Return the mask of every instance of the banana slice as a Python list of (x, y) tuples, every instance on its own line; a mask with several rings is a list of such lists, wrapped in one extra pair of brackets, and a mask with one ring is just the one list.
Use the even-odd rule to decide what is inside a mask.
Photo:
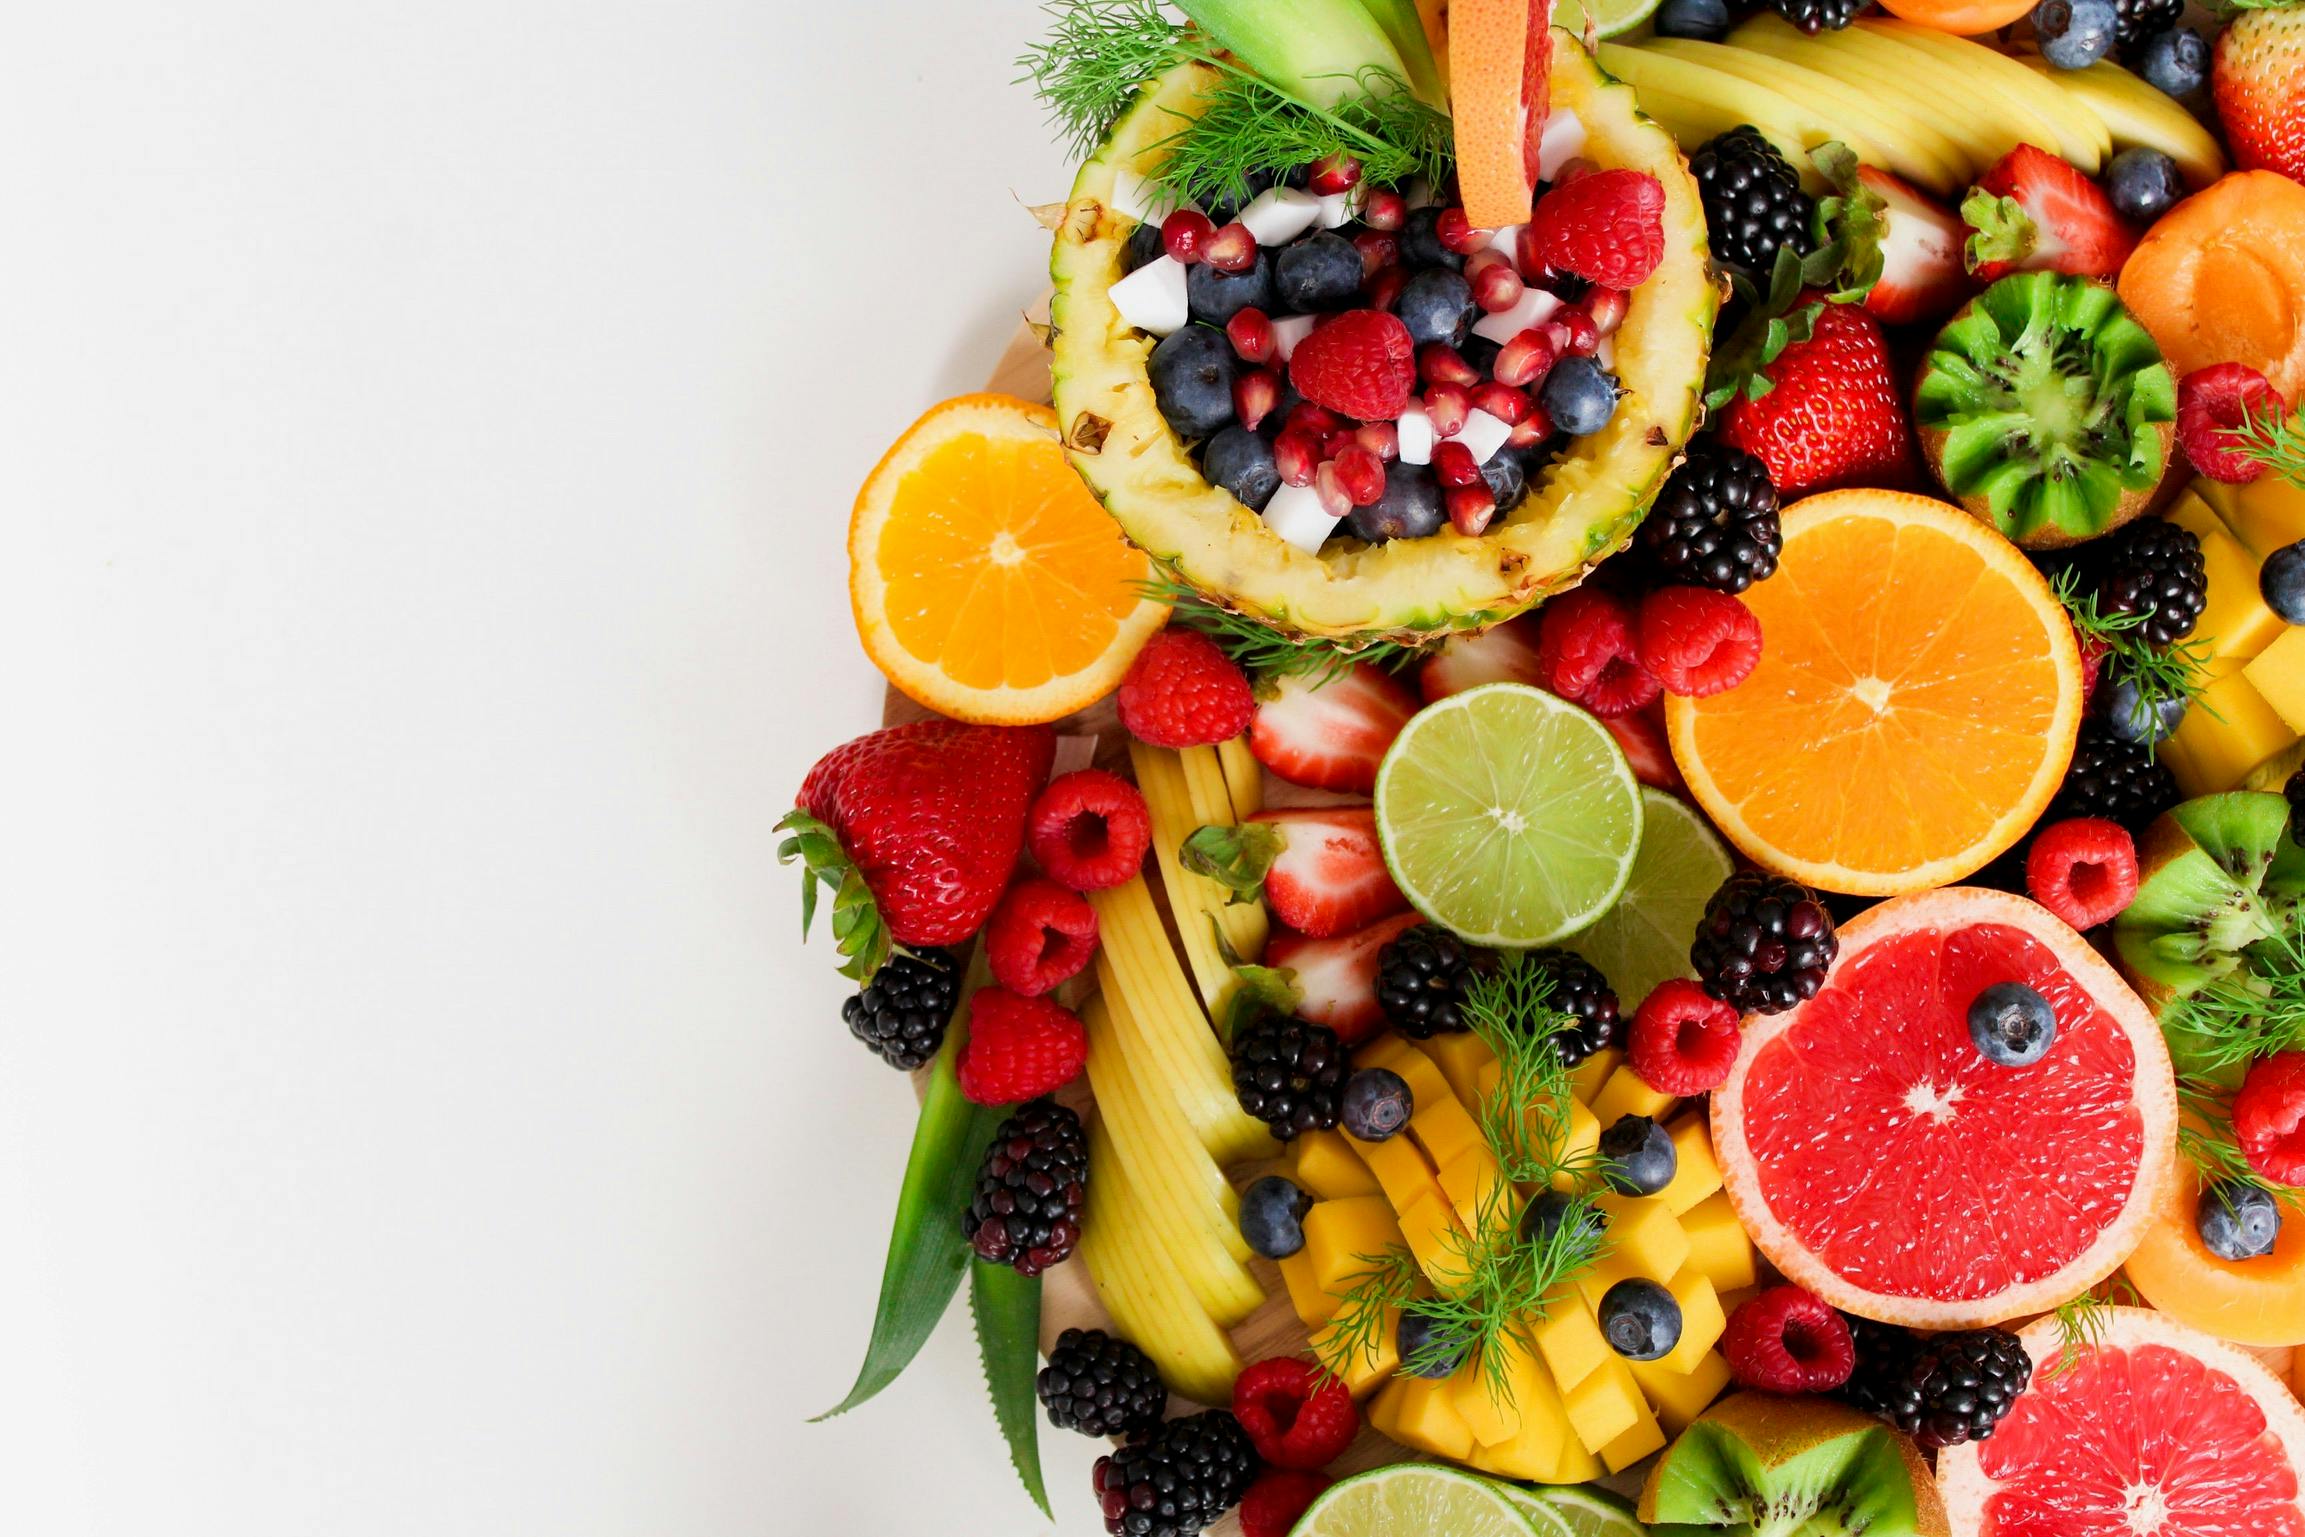
[(2142, 145), (2170, 155), (2192, 189), (2199, 190), (2219, 178), (2226, 168), (2224, 157), (2212, 133), (2176, 101), (2131, 72), (2110, 61), (2100, 61), (2078, 71), (2056, 70), (2036, 53), (2027, 48), (2015, 57), (2098, 116), (2117, 150)]
[(1956, 187), (1965, 185), (2002, 153), (1990, 118), (1955, 109), (1951, 100), (1927, 88), (1911, 71), (1886, 67), (1868, 51), (1833, 46), (1802, 33), (1779, 15), (1765, 9), (1740, 26), (1728, 40), (1731, 47), (1768, 57), (1843, 82), (1915, 121), (1927, 124), (1955, 150)]
[(1702, 65), (1641, 48), (1603, 42), (1597, 53), (1602, 69), (1632, 85), (1643, 109), (1668, 127), (1686, 151), (1692, 151), (1705, 140), (1745, 123), (1761, 131), (1801, 173), (1804, 186), (1816, 194), (1827, 185), (1808, 160), (1808, 151), (1835, 139), (1846, 143), (1861, 158), (1883, 163), (1877, 146), (1867, 147), (1810, 108), (1775, 90)]
[(1970, 95), (2006, 93), (2016, 102), (2051, 125), (2056, 137), (2040, 147), (2053, 149), (2088, 174), (2095, 174), (2111, 150), (2110, 136), (2100, 118), (2013, 59), (1979, 43), (1894, 18), (1880, 18), (1860, 25), (1942, 61), (1948, 71)]
[(2023, 141), (2051, 150), (2061, 142), (2054, 125), (2031, 110), (2024, 99), (2003, 91), (1982, 88), (1982, 80), (1964, 77), (1935, 54), (1888, 36), (1860, 23), (1838, 31), (1819, 34), (1815, 41), (1828, 58), (1869, 61), (1876, 79), (1887, 77), (1909, 82), (1907, 89), (1932, 96), (1974, 120), (1965, 142), (1971, 143), (1979, 172)]

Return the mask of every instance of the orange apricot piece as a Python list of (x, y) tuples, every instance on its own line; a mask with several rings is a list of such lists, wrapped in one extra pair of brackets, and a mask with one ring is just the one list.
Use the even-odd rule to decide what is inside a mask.
[(2263, 1347), (2305, 1344), (2305, 1210), (2289, 1205), (2273, 1252), (2246, 1261), (2229, 1261), (2212, 1254), (2202, 1242), (2194, 1219), (2202, 1181), (2189, 1165), (2172, 1181), (2142, 1243), (2127, 1262), (2127, 1276), (2149, 1303), (2183, 1322), (2235, 1343)]
[(1974, 37), (2011, 24), (2029, 14), (2036, 0), (1882, 0), (1883, 7), (1903, 20), (1955, 35)]
[(2173, 370), (2181, 375), (2221, 362), (2240, 362), (2263, 372), (2285, 399), (2295, 402), (2305, 390), (2305, 186), (2271, 171), (2234, 171), (2172, 209), (2152, 227), (2122, 269), (2118, 283), (2119, 296), (2160, 345)]

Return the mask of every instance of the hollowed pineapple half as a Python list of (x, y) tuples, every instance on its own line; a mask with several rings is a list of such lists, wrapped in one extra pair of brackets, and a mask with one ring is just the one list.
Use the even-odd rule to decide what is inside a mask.
[(1161, 142), (1173, 135), (1215, 77), (1202, 65), (1179, 66), (1150, 83), (1077, 175), (1053, 251), (1054, 402), (1074, 466), (1129, 537), (1174, 576), (1209, 599), (1289, 634), (1332, 640), (1348, 648), (1486, 627), (1570, 585), (1628, 538), (1698, 422), (1711, 327), (1721, 296), (1709, 263), (1699, 194), (1672, 137), (1639, 112), (1632, 89), (1603, 72), (1572, 33), (1553, 31), (1552, 106), (1574, 111), (1588, 133), (1585, 157), (1603, 168), (1628, 167), (1654, 174), (1666, 191), (1664, 263), (1634, 294), (1614, 343), (1614, 365), (1626, 395), (1606, 429), (1571, 443), (1533, 483), (1523, 503), (1476, 538), (1450, 532), (1376, 545), (1333, 536), (1316, 556), (1286, 544), (1228, 492), (1207, 483), (1158, 409), (1146, 368), (1154, 340), (1125, 323), (1110, 298), (1135, 221), (1111, 207), (1118, 173), (1157, 171)]

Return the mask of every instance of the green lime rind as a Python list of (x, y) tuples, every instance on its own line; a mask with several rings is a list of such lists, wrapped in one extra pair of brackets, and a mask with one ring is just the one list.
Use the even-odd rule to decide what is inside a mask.
[(1458, 1469), (1430, 1463), (1404, 1462), (1369, 1470), (1331, 1486), (1310, 1505), (1291, 1530), (1291, 1537), (1406, 1537), (1410, 1534), (1445, 1534), (1449, 1537), (1554, 1537), (1538, 1528), (1493, 1481)]
[[(1649, 19), (1661, 5), (1662, 0), (1595, 0), (1592, 9), (1598, 38), (1606, 40), (1633, 30)], [(1561, 0), (1554, 11), (1553, 24), (1582, 35), (1587, 9), (1582, 0)]]
[(1651, 787), (1643, 787), (1643, 832), (1629, 880), (1621, 896), (1593, 925), (1567, 939), (1565, 946), (1598, 966), (1629, 1010), (1666, 979), (1694, 976), (1688, 953), (1708, 899), (1734, 870), (1732, 856), (1701, 815), (1678, 798)]
[(1650, 1529), (1638, 1521), (1630, 1504), (1602, 1491), (1583, 1486), (1546, 1487), (1538, 1495), (1568, 1529), (1572, 1537), (1647, 1537)]
[(1577, 1537), (1567, 1523), (1538, 1491), (1508, 1482), (1492, 1480), (1493, 1486), (1515, 1506), (1541, 1537)]

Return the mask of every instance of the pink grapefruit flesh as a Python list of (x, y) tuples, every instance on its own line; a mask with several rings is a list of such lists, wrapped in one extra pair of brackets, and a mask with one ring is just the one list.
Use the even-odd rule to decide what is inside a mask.
[[(2114, 1270), (2143, 1237), (2174, 1156), (2175, 1096), (2169, 1059), (2151, 1014), (2079, 935), (2036, 904), (1998, 891), (1954, 887), (1880, 903), (1841, 929), (1839, 957), (1816, 998), (1781, 1015), (1748, 1017), (1737, 1063), (1712, 1105), (1715, 1141), (1733, 1206), (1757, 1245), (1787, 1277), (1853, 1314), (1926, 1328), (1963, 1328), (2043, 1311), (2076, 1295)], [(1986, 985), (2017, 981), (2039, 990), (2057, 1012), (2058, 1034), (2048, 1056), (2026, 1068), (1999, 1067), (1977, 1052), (1966, 1027), (1968, 1005)]]

